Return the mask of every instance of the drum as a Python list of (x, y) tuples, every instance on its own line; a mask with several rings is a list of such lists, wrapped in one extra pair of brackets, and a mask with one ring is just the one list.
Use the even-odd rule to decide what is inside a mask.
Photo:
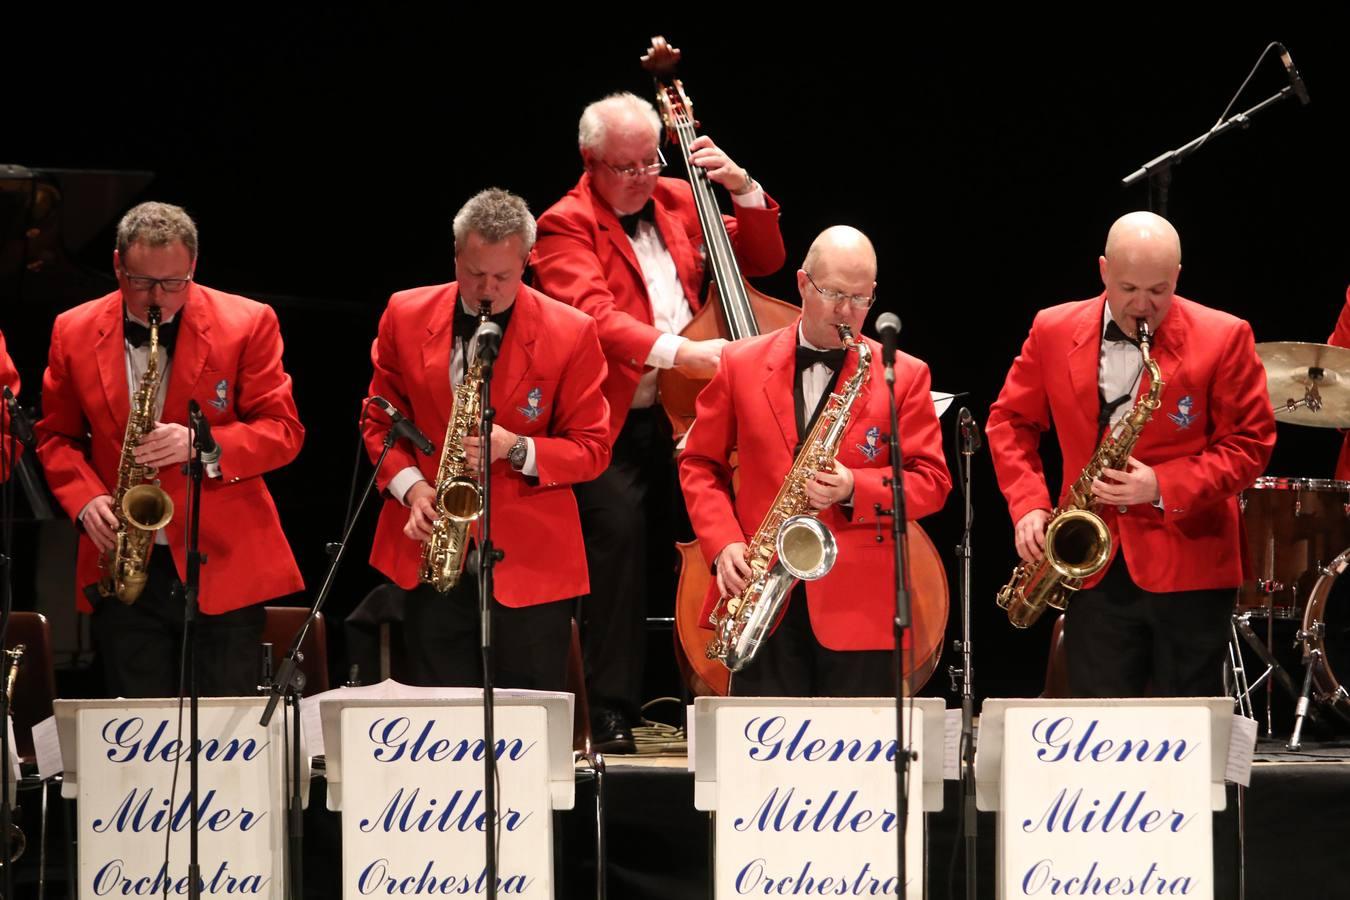
[(1323, 664), (1315, 667), (1313, 698), (1334, 710), (1343, 720), (1350, 721), (1350, 696), (1343, 684), (1350, 683), (1350, 576), (1341, 577), (1350, 565), (1350, 549), (1335, 558), (1319, 575), (1311, 592), (1304, 617), (1302, 634), (1305, 656), (1315, 649), (1321, 653)]
[(1310, 594), (1324, 567), (1350, 546), (1350, 481), (1263, 477), (1241, 495), (1243, 522), (1255, 578), (1239, 590), (1238, 609), (1282, 619), (1302, 619)]

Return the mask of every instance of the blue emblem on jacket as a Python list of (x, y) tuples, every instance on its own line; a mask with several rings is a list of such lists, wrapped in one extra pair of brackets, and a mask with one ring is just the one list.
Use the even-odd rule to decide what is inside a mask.
[(1168, 414), (1168, 418), (1172, 420), (1177, 426), (1178, 430), (1187, 429), (1197, 419), (1196, 415), (1192, 414), (1193, 402), (1191, 395), (1185, 395), (1178, 402), (1176, 413)]
[(527, 395), (527, 406), (517, 406), (517, 410), (528, 420), (532, 422), (536, 420), (542, 413), (544, 408), (541, 403), (543, 394), (541, 389), (537, 386), (530, 389)]
[(856, 448), (870, 461), (875, 461), (884, 448), (879, 444), (880, 436), (880, 431), (878, 426), (872, 426), (866, 432), (866, 443), (855, 444)]

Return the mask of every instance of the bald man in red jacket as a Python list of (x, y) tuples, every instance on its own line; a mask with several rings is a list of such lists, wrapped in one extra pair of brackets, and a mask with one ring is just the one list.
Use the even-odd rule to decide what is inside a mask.
[[(876, 260), (870, 241), (856, 229), (836, 226), (820, 234), (797, 273), (804, 314), (795, 324), (727, 347), (716, 375), (699, 397), (696, 421), (680, 459), (681, 482), (700, 547), (717, 574), (704, 606), (705, 619), (719, 598), (741, 593), (751, 572), (746, 561), (747, 544), (771, 506), (826, 396), (857, 372), (857, 353), (844, 351), (836, 324), (848, 325), (857, 337), (874, 296)], [(807, 499), (838, 541), (838, 559), (830, 573), (794, 590), (782, 620), (753, 663), (731, 677), (731, 693), (742, 696), (886, 696), (893, 693), (893, 549), (876, 541), (875, 503), (890, 507), (891, 491), (884, 483), (891, 471), (884, 434), (890, 430), (882, 348), (864, 337), (872, 350), (870, 369), (840, 445), (833, 471), (816, 473), (806, 486)], [(927, 364), (899, 352), (895, 364), (895, 397), (899, 415), (907, 513), (916, 520), (942, 508), (951, 486), (932, 397)], [(732, 492), (731, 454), (739, 451), (739, 490)], [(915, 619), (939, 612), (915, 607)]]
[(1053, 426), (1063, 454), (1061, 499), (1093, 456), (1103, 431), (1116, 423), (1149, 388), (1140, 350), (1133, 342), (1140, 317), (1155, 331), (1151, 351), (1166, 385), (1160, 403), (1125, 466), (1106, 470), (1091, 488), (1112, 538), (1112, 561), (1069, 600), (1065, 630), (1071, 690), (1075, 696), (1120, 697), (1151, 693), (1163, 696), (1223, 695), (1222, 668), (1234, 595), (1247, 566), (1237, 497), (1263, 472), (1274, 446), (1275, 430), (1263, 369), (1247, 322), (1174, 294), (1180, 270), (1180, 240), (1170, 222), (1144, 211), (1123, 216), (1112, 226), (1099, 265), (1106, 292), (1098, 297), (1041, 310), (989, 416), (987, 434), (1000, 485), (1015, 523), (1017, 553), (1027, 563), (1041, 559), (1052, 504), (1037, 446), (1043, 433)]

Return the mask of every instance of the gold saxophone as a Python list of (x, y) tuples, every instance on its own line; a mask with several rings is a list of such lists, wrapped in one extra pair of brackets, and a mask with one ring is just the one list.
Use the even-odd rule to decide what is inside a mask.
[[(465, 564), (470, 526), (483, 512), (483, 492), (474, 472), (469, 471), (463, 446), (465, 437), (476, 432), (479, 423), (483, 374), (482, 361), (475, 357), (468, 366), (463, 381), (454, 391), (453, 405), (438, 466), (435, 503), (438, 516), (432, 527), (432, 536), (423, 544), (418, 579), (443, 593), (454, 587), (461, 577)], [(480, 322), (487, 320), (486, 310), (480, 313)]]
[(857, 369), (838, 393), (832, 393), (802, 446), (773, 503), (747, 547), (746, 558), (752, 573), (743, 591), (732, 597), (720, 599), (709, 620), (717, 636), (706, 645), (707, 658), (721, 660), (731, 672), (738, 672), (754, 659), (778, 618), (796, 581), (820, 579), (831, 570), (837, 555), (837, 542), (806, 498), (805, 485), (815, 472), (831, 469), (850, 419), (852, 406), (860, 396), (870, 374), (871, 351), (864, 340), (855, 340), (848, 325), (836, 325), (843, 345), (857, 353)]
[(120, 457), (117, 489), (113, 499), (113, 509), (119, 520), (114, 547), (100, 559), (101, 573), (98, 590), (102, 597), (115, 596), (124, 603), (133, 604), (144, 588), (148, 575), (147, 565), (154, 543), (154, 534), (172, 519), (174, 508), (173, 500), (158, 485), (156, 467), (139, 465), (132, 454), (141, 439), (155, 427), (155, 399), (161, 380), (158, 356), (158, 332), (162, 310), (152, 305), (148, 311), (149, 333), (149, 350), (147, 367), (133, 396)]
[(1130, 411), (1109, 430), (1070, 491), (1067, 501), (1053, 511), (1045, 535), (1044, 557), (1037, 563), (1020, 563), (997, 595), (997, 604), (1007, 611), (1010, 622), (1018, 628), (1027, 628), (1042, 615), (1047, 606), (1061, 610), (1065, 609), (1071, 593), (1080, 589), (1083, 582), (1101, 570), (1111, 557), (1111, 535), (1101, 517), (1091, 510), (1097, 504), (1090, 487), (1106, 468), (1124, 469), (1144, 427), (1160, 404), (1160, 398), (1165, 385), (1158, 365), (1150, 353), (1152, 339), (1146, 319), (1138, 320), (1138, 336), (1144, 363), (1150, 374), (1150, 391), (1138, 399)]
[[(3, 652), (8, 659), (9, 664), (4, 686), (6, 702), (12, 719), (13, 716), (13, 698), (22, 658), (26, 650), (26, 644), (20, 643)], [(11, 820), (8, 831), (10, 849), (8, 863), (14, 863), (22, 856), (26, 848), (26, 835), (18, 824)], [(12, 810), (16, 815), (20, 810), (17, 806)], [(16, 752), (11, 744), (11, 754)]]

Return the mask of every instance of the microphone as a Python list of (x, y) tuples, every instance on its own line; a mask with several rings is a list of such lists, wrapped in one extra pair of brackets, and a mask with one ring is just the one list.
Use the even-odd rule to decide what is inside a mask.
[(211, 434), (210, 426), (199, 405), (194, 399), (189, 399), (189, 417), (194, 434), (194, 446), (198, 453), (204, 455), (209, 454), (219, 449)]
[(30, 450), (34, 450), (36, 441), (33, 430), (33, 422), (18, 403), (16, 398), (9, 386), (5, 385), (3, 389), (4, 402), (8, 410), (11, 423), (10, 427), (13, 437), (19, 441)]
[(974, 419), (968, 408), (963, 407), (959, 410), (958, 417), (959, 426), (962, 442), (962, 453), (967, 456), (972, 455), (982, 447), (982, 438), (979, 426)]
[(480, 304), (479, 310), (480, 324), (471, 338), (474, 359), (481, 360), (490, 367), (498, 355), (503, 335), (502, 328), (488, 318), (491, 313), (491, 301), (485, 298)]
[(430, 455), (435, 451), (432, 442), (417, 428), (413, 422), (402, 415), (399, 410), (383, 397), (377, 395), (371, 397), (369, 401), (377, 406), (390, 418), (392, 431), (396, 434), (407, 439), (421, 452), (425, 455)]
[(1294, 64), (1290, 54), (1283, 44), (1279, 44), (1281, 60), (1286, 70), (1290, 85), (1301, 104), (1306, 105), (1310, 103), (1310, 98), (1305, 84)]
[(888, 312), (883, 314), (877, 319), (876, 328), (881, 340), (883, 351), (886, 384), (894, 385), (894, 359), (898, 344), (898, 336), (901, 326), (901, 321), (896, 314)]

